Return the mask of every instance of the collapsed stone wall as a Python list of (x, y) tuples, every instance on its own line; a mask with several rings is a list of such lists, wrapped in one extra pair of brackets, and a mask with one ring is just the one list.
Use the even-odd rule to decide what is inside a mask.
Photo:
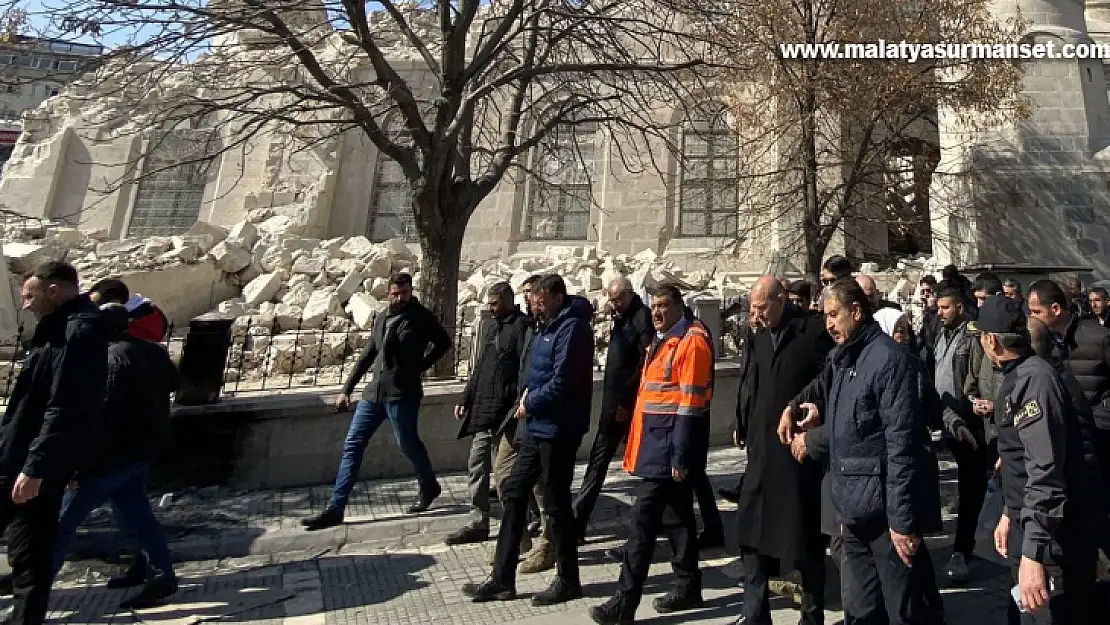
[[(120, 277), (165, 310), (182, 335), (190, 318), (208, 309), (210, 316), (233, 319), (233, 339), (225, 379), (245, 389), (263, 384), (267, 378), (290, 376), (290, 384), (338, 382), (350, 370), (367, 340), (376, 315), (385, 311), (389, 276), (397, 271), (410, 273), (418, 290), (421, 282), (421, 259), (400, 239), (376, 244), (361, 236), (321, 239), (306, 237), (288, 217), (257, 209), (247, 220), (226, 228), (198, 221), (182, 235), (106, 240), (104, 231), (82, 230), (59, 223), (7, 214), (0, 218), (0, 241), (10, 269), (12, 289), (19, 291), (15, 277), (48, 260), (65, 259), (78, 267), (84, 288), (104, 277)], [(615, 279), (626, 275), (640, 294), (667, 281), (683, 289), (689, 301), (711, 297), (735, 314), (746, 307), (742, 303), (754, 276), (708, 270), (681, 271), (674, 262), (647, 249), (632, 255), (610, 255), (597, 248), (551, 245), (542, 253), (489, 261), (463, 273), (459, 286), (458, 327), (449, 329), (456, 344), (457, 371), (465, 375), (471, 344), (489, 287), (505, 280), (517, 291), (529, 275), (556, 273), (564, 277), (569, 293), (589, 298), (598, 312), (594, 320), (597, 366), (604, 362), (610, 325), (603, 290)], [(920, 273), (935, 269), (926, 262), (901, 262), (897, 272), (881, 274), (868, 265), (862, 270), (874, 273), (891, 300), (910, 302)], [(188, 275), (214, 276), (212, 288), (198, 288)], [(723, 338), (727, 354), (735, 351), (726, 326)]]

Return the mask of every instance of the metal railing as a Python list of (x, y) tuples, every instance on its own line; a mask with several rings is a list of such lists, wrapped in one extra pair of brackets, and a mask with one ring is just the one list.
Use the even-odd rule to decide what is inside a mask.
[[(231, 326), (227, 358), (223, 366), (221, 396), (243, 393), (334, 386), (343, 384), (352, 371), (370, 338), (371, 331), (359, 328), (344, 315), (306, 320), (277, 317), (240, 317)], [(469, 376), (478, 325), (476, 321), (447, 328), (453, 346), (448, 354), (451, 377), (464, 380)], [(14, 345), (0, 346), (0, 405), (6, 404), (25, 359), (30, 338), (21, 324)], [(718, 359), (725, 359), (735, 355), (733, 323), (722, 308), (721, 332), (716, 338)], [(171, 324), (163, 344), (175, 362), (180, 362), (186, 338)], [(595, 330), (608, 328), (609, 316), (597, 313), (592, 322)], [(605, 346), (599, 346), (594, 362), (595, 370), (602, 371)], [(376, 316), (372, 316), (368, 326), (373, 327)]]

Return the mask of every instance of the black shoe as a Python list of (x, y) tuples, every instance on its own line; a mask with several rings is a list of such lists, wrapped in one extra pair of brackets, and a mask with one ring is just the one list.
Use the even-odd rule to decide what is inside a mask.
[(541, 531), (541, 523), (538, 519), (529, 523), (527, 527), (527, 531), (531, 537), (537, 537)]
[(486, 542), (489, 538), (489, 529), (470, 526), (466, 526), (447, 536), (444, 541), (445, 544), (450, 546)]
[(614, 596), (603, 604), (589, 608), (589, 615), (594, 622), (600, 625), (634, 625), (634, 609), (630, 609), (621, 596)]
[(720, 548), (725, 546), (725, 537), (723, 531), (719, 529), (715, 531), (703, 531), (698, 537), (698, 543), (699, 549), (703, 549)]
[(153, 607), (163, 604), (177, 592), (178, 586), (175, 576), (170, 575), (164, 575), (152, 579), (144, 584), (139, 592), (133, 597), (122, 602), (119, 607), (123, 610), (135, 610)]
[(624, 546), (620, 546), (607, 549), (604, 553), (606, 557), (615, 562), (619, 563), (623, 563), (626, 551)]
[(724, 500), (734, 504), (737, 504), (739, 500), (739, 495), (738, 491), (730, 489), (722, 488), (717, 491), (718, 495)]
[(343, 511), (337, 508), (329, 507), (318, 515), (301, 520), (302, 524), (307, 531), (316, 531), (338, 526), (342, 524), (344, 519), (344, 515)]
[(111, 577), (106, 584), (106, 588), (111, 589), (119, 589), (136, 587), (146, 583), (148, 576), (148, 571), (145, 557), (140, 552), (125, 573)]
[(436, 483), (433, 491), (421, 492), (417, 500), (407, 511), (408, 514), (414, 514), (421, 513), (429, 509), (434, 500), (441, 494), (442, 488)]
[(557, 577), (547, 589), (533, 596), (532, 601), (532, 605), (536, 607), (542, 607), (560, 604), (581, 598), (583, 594), (582, 588), (580, 583), (576, 581), (572, 582), (563, 580), (562, 578)]
[(689, 591), (683, 592), (672, 590), (665, 595), (657, 598), (653, 602), (653, 607), (658, 613), (663, 614), (694, 609), (698, 609), (704, 607), (704, 602), (700, 593), (693, 592)]
[(462, 586), (461, 590), (462, 594), (472, 599), (473, 603), (480, 603), (494, 601), (508, 601), (516, 598), (516, 589), (495, 582), (488, 578), (486, 581), (480, 584), (469, 583)]

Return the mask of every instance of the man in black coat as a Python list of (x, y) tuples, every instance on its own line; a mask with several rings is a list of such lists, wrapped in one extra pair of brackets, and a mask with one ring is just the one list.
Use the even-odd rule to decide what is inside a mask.
[(739, 388), (748, 390), (737, 399), (737, 432), (748, 448), (748, 464), (739, 497), (737, 517), (737, 536), (745, 573), (745, 599), (741, 623), (748, 625), (771, 625), (768, 578), (780, 569), (801, 571), (804, 591), (802, 623), (809, 625), (824, 623), (824, 545), (820, 525), (820, 498), (821, 468), (816, 462), (797, 463), (775, 433), (784, 407), (823, 370), (826, 356), (833, 344), (818, 317), (789, 306), (780, 283), (771, 276), (763, 276), (752, 291), (750, 305), (759, 328), (752, 341), (751, 356)]
[(825, 422), (830, 442), (831, 497), (842, 531), (845, 612), (851, 614), (856, 623), (888, 622), (892, 625), (943, 625), (944, 619), (929, 554), (922, 538), (936, 513), (930, 489), (936, 487), (926, 463), (926, 418), (921, 407), (919, 365), (910, 353), (887, 336), (873, 319), (868, 298), (855, 281), (843, 280), (831, 285), (825, 292), (826, 329), (839, 346), (829, 362), (823, 401), (798, 405), (805, 418), (796, 421), (789, 412), (783, 415), (776, 431), (781, 442), (790, 445), (798, 429)]
[(408, 459), (413, 463), (420, 487), (419, 499), (407, 510), (411, 515), (427, 510), (441, 491), (425, 446), (420, 438), (417, 419), (423, 392), (421, 376), (450, 349), (451, 340), (439, 321), (412, 295), (412, 277), (401, 272), (390, 279), (387, 312), (378, 316), (374, 323), (370, 340), (336, 400), (337, 407), (342, 410), (349, 406), (355, 386), (373, 368), (373, 377), (364, 389), (355, 411), (343, 448), (341, 461), (330, 503), (322, 513), (301, 521), (307, 530), (314, 531), (342, 524), (346, 505), (359, 473), (367, 443), (385, 420), (390, 420), (395, 439)]
[(96, 306), (79, 293), (77, 270), (63, 262), (46, 262), (24, 280), (21, 291), (23, 306), (38, 318), (30, 349), (15, 383), (0, 428), (0, 534), (6, 534), (8, 560), (11, 567), (14, 604), (9, 623), (21, 625), (41, 625), (45, 620), (53, 575), (53, 552), (63, 495), (67, 484), (81, 465), (89, 435), (95, 431), (105, 394), (108, 341), (108, 331)]
[(177, 388), (177, 371), (167, 351), (162, 345), (129, 335), (129, 315), (123, 303), (107, 303), (101, 307), (112, 334), (108, 349), (107, 390), (100, 424), (92, 438), (88, 460), (74, 478), (73, 487), (64, 499), (55, 550), (54, 571), (60, 570), (70, 542), (91, 511), (110, 501), (120, 523), (135, 534), (142, 549), (140, 556), (126, 578), (110, 579), (108, 587), (143, 586), (138, 593), (121, 604), (121, 609), (127, 610), (151, 607), (172, 596), (178, 588), (167, 543), (158, 520), (153, 515), (147, 493), (147, 480), (152, 462), (158, 458), (168, 439), (170, 414), (170, 396)]
[(495, 432), (505, 414), (512, 408), (516, 400), (521, 357), (525, 350), (525, 342), (529, 335), (527, 328), (529, 320), (514, 304), (514, 293), (508, 282), (502, 282), (491, 286), (487, 294), (487, 308), (491, 315), (483, 329), (483, 334), (476, 343), (478, 354), (474, 372), (469, 376), (461, 404), (455, 406), (455, 417), (462, 421), (458, 438), (472, 437), (468, 466), (468, 481), (471, 509), (467, 524), (445, 539), (445, 544), (454, 545), (486, 541), (489, 536), (490, 496), (490, 477), (496, 440)]
[[(1031, 285), (1028, 300), (1030, 315), (1047, 325), (1052, 335), (1053, 350), (1051, 356), (1075, 376), (1094, 414), (1095, 429), (1094, 433), (1095, 453), (1102, 472), (1104, 483), (1110, 485), (1110, 330), (1089, 319), (1082, 319), (1068, 308), (1068, 298), (1059, 284), (1049, 280), (1040, 280)], [(1099, 538), (1099, 547), (1110, 556), (1110, 533), (1102, 532)], [(1104, 492), (1108, 496), (1105, 503), (1110, 508), (1110, 487)]]
[(580, 544), (585, 541), (589, 519), (599, 496), (610, 464), (618, 448), (627, 436), (636, 400), (645, 353), (655, 335), (650, 311), (637, 294), (628, 278), (618, 278), (609, 285), (607, 295), (613, 317), (604, 373), (602, 401), (597, 433), (594, 439), (582, 484), (574, 504), (577, 529)]

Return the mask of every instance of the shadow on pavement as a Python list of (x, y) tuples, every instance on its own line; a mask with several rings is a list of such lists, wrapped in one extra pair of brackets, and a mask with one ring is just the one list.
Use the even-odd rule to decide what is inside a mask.
[[(431, 584), (421, 578), (420, 572), (435, 565), (435, 559), (430, 556), (415, 554), (384, 554), (380, 555), (358, 555), (326, 560), (315, 559), (283, 564), (281, 568), (263, 567), (241, 571), (182, 577), (179, 591), (167, 605), (132, 615), (140, 621), (154, 625), (187, 625), (204, 621), (247, 623), (304, 614), (317, 614), (327, 610), (342, 610), (364, 606), (368, 608), (394, 600), (409, 592), (427, 587)], [(118, 609), (118, 604), (135, 590), (109, 590), (100, 585), (74, 588), (56, 588), (51, 595), (51, 612), (62, 617), (51, 622), (99, 624), (129, 622), (133, 616)]]

